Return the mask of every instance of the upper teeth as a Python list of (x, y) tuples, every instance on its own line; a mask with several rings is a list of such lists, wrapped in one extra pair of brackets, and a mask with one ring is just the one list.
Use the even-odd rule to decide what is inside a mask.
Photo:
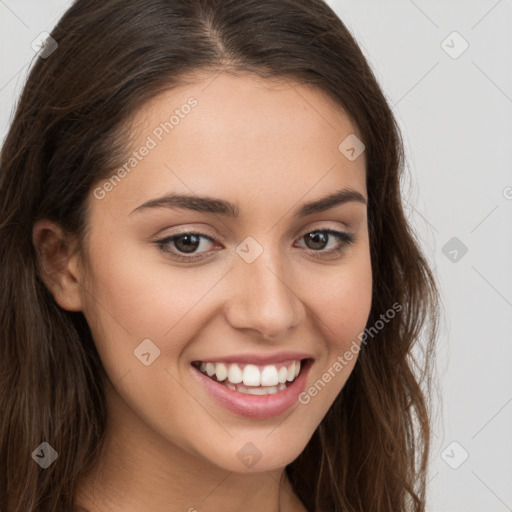
[(218, 381), (222, 382), (227, 379), (231, 384), (238, 384), (242, 382), (247, 386), (275, 386), (280, 383), (291, 382), (297, 377), (300, 371), (301, 362), (298, 360), (274, 365), (267, 365), (260, 367), (253, 364), (246, 364), (245, 366), (235, 363), (225, 363), (219, 362), (215, 363), (209, 362), (201, 362), (199, 370), (211, 377), (215, 374)]

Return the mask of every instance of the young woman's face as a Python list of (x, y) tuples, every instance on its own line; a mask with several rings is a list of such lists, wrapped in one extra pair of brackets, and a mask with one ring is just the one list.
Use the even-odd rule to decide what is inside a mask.
[[(264, 471), (285, 466), (300, 454), (346, 382), (357, 360), (358, 335), (364, 330), (370, 312), (372, 281), (367, 223), (365, 157), (346, 147), (357, 133), (347, 116), (319, 91), (308, 86), (272, 83), (258, 78), (220, 74), (160, 95), (135, 115), (133, 156), (115, 178), (98, 184), (91, 193), (86, 269), (80, 300), (112, 387), (108, 395), (112, 422), (140, 437), (154, 436), (205, 462), (236, 472)], [(299, 376), (295, 378), (296, 361), (302, 361)], [(339, 200), (320, 201), (337, 193)]]

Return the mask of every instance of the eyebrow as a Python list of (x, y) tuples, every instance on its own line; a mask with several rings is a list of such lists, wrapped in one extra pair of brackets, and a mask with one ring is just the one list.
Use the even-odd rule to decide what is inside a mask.
[[(240, 209), (238, 205), (225, 200), (205, 196), (201, 196), (178, 194), (171, 193), (161, 197), (147, 201), (133, 210), (130, 214), (156, 208), (173, 208), (186, 209), (201, 212), (210, 213), (232, 218), (238, 218), (240, 213)], [(358, 202), (366, 205), (368, 200), (359, 192), (348, 187), (311, 202), (306, 203), (298, 207), (292, 214), (296, 217), (301, 218), (316, 213), (325, 211), (348, 202)]]

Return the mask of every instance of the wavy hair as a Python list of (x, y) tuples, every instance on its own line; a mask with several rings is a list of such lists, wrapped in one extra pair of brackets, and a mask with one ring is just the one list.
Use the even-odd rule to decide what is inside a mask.
[[(50, 33), (59, 46), (51, 54), (36, 58), (19, 100), (0, 154), (0, 506), (4, 512), (66, 512), (72, 509), (75, 485), (100, 457), (107, 420), (103, 393), (106, 376), (84, 315), (60, 309), (45, 284), (32, 239), (32, 229), (36, 219), (50, 218), (83, 241), (87, 226), (86, 200), (96, 182), (109, 177), (125, 157), (130, 137), (130, 121), (135, 112), (156, 95), (187, 82), (187, 77), (198, 71), (256, 74), (264, 78), (280, 77), (319, 88), (344, 109), (359, 130), (365, 145), (370, 245), (373, 278), (372, 305), (367, 326), (374, 326), (394, 302), (402, 306), (400, 313), (373, 338), (363, 345), (353, 372), (300, 456), (285, 468), (296, 493), (310, 512), (424, 512), (430, 433), (430, 396), (439, 299), (435, 279), (404, 213), (400, 189), (405, 163), (402, 137), (390, 107), (362, 51), (340, 18), (321, 0), (76, 0)], [(43, 471), (30, 456), (44, 439), (59, 453), (58, 462)], [(415, 346), (423, 347), (419, 363), (413, 354)]]

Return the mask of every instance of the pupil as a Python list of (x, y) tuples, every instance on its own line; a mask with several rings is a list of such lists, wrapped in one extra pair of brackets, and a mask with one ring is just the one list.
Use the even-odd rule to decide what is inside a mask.
[[(176, 247), (184, 252), (193, 252), (198, 247), (199, 243), (199, 237), (196, 235), (183, 235), (175, 240)], [(181, 243), (184, 239), (185, 243)]]
[(318, 249), (323, 249), (327, 243), (327, 234), (325, 233), (315, 232), (317, 233), (311, 233), (306, 236), (308, 240), (313, 242), (313, 244), (320, 244), (320, 247), (311, 247), (309, 248)]

